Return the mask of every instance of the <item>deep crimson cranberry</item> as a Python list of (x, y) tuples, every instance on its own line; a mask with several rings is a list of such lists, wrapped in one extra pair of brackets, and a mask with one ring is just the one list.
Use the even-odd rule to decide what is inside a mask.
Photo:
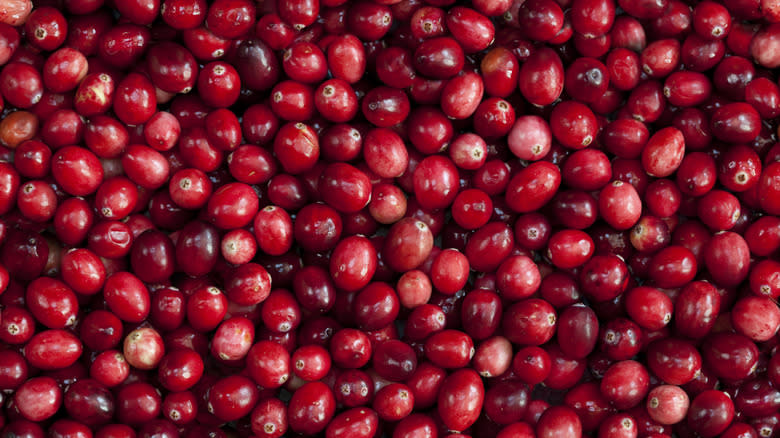
[(327, 53), (328, 66), (334, 77), (342, 79), (351, 84), (358, 82), (365, 72), (367, 62), (365, 49), (360, 39), (356, 36), (352, 34), (347, 34), (336, 37), (328, 46)]
[(291, 429), (297, 432), (312, 434), (323, 431), (333, 417), (336, 409), (334, 396), (332, 391), (328, 386), (321, 382), (308, 382), (294, 392), (288, 406), (288, 419)]
[(130, 73), (117, 84), (113, 102), (113, 109), (119, 120), (128, 125), (139, 125), (148, 121), (154, 114), (156, 110), (157, 100), (152, 82), (143, 75), (136, 73)]
[(53, 329), (39, 332), (32, 337), (24, 347), (24, 354), (29, 364), (37, 368), (47, 370), (55, 370), (65, 368), (73, 364), (81, 354), (83, 350), (80, 340), (71, 332), (59, 329)]
[(659, 339), (649, 344), (647, 351), (647, 363), (650, 370), (660, 379), (665, 382), (670, 384), (681, 385), (688, 383), (701, 371), (702, 363), (702, 357), (691, 342), (675, 338), (668, 338), (664, 339)]
[(694, 281), (685, 286), (680, 292), (675, 302), (675, 324), (677, 332), (684, 336), (692, 338), (703, 338), (713, 327), (720, 309), (721, 297), (716, 288), (709, 283), (701, 281)]
[(692, 400), (687, 415), (687, 424), (694, 431), (703, 435), (714, 436), (724, 431), (730, 424), (734, 416), (734, 407), (733, 403), (726, 393), (714, 390), (703, 391)]
[(108, 277), (105, 283), (103, 294), (107, 304), (113, 313), (124, 321), (131, 322), (141, 322), (148, 316), (150, 309), (150, 301), (149, 292), (147, 288), (138, 277), (128, 272), (119, 272)]
[(302, 308), (311, 311), (324, 313), (332, 308), (335, 304), (335, 287), (327, 271), (319, 266), (306, 266), (299, 271), (295, 277), (293, 283), (293, 290)]
[(388, 87), (382, 87), (380, 86), (369, 91), (364, 97), (362, 101), (361, 108), (362, 113), (369, 122), (378, 127), (383, 128), (387, 128), (397, 124), (405, 120), (409, 114), (410, 108), (409, 99), (404, 91)]
[(671, 299), (665, 294), (657, 289), (646, 286), (641, 286), (627, 291), (625, 298), (625, 304), (626, 310), (631, 319), (644, 328), (648, 330), (658, 330), (664, 327), (671, 321), (673, 309), (673, 304)]
[(180, 30), (194, 28), (203, 23), (207, 10), (207, 5), (205, 0), (163, 0), (160, 11), (163, 21), (174, 29)]
[[(702, 348), (702, 357), (717, 376), (730, 379), (744, 379), (755, 372), (756, 362), (758, 358), (757, 347), (746, 336), (734, 333), (718, 333), (709, 336), (705, 341)], [(715, 357), (719, 358), (718, 364), (711, 364), (711, 360)]]
[(197, 85), (200, 96), (207, 105), (218, 108), (223, 108), (228, 107), (234, 104), (238, 98), (240, 93), (240, 80), (239, 75), (235, 68), (228, 64), (220, 61), (207, 64), (198, 74)]
[(119, 390), (116, 396), (118, 417), (122, 423), (132, 425), (140, 425), (157, 417), (160, 413), (162, 400), (159, 394), (151, 384), (140, 382), (133, 382), (123, 386)]
[(541, 161), (533, 163), (516, 173), (509, 183), (506, 194), (506, 200), (509, 207), (516, 212), (525, 213), (536, 210), (551, 200), (561, 183), (561, 175), (558, 167), (548, 162)]
[(398, 314), (400, 309), (400, 303), (394, 289), (385, 283), (377, 282), (373, 282), (360, 291), (356, 296), (353, 305), (353, 309), (355, 320), (359, 327), (366, 330), (375, 330), (386, 326), (392, 322)]
[(358, 211), (365, 207), (369, 202), (371, 193), (370, 186), (370, 180), (366, 174), (354, 166), (344, 163), (333, 163), (324, 168), (320, 176), (319, 187), (323, 199), (327, 204), (335, 209), (344, 213), (353, 213)]
[(151, 47), (148, 51), (146, 56), (148, 72), (152, 81), (156, 87), (171, 93), (187, 93), (194, 87), (197, 79), (197, 65), (194, 57), (185, 47), (172, 42), (163, 42)]

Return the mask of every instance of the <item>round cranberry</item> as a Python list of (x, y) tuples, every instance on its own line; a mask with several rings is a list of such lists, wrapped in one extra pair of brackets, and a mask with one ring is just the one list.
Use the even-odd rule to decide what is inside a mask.
[(27, 420), (38, 422), (45, 420), (53, 416), (61, 406), (63, 398), (62, 392), (54, 379), (50, 377), (35, 377), (28, 380), (24, 383), (14, 392), (13, 399), (14, 404), (20, 415)]
[(690, 404), (687, 415), (687, 424), (691, 430), (703, 436), (715, 436), (726, 430), (731, 423), (734, 416), (734, 405), (730, 398), (726, 393), (715, 390), (707, 390), (696, 396)]
[(332, 390), (322, 382), (307, 382), (293, 393), (287, 409), (289, 425), (292, 430), (299, 433), (311, 434), (315, 434), (324, 430), (335, 414), (336, 404)]

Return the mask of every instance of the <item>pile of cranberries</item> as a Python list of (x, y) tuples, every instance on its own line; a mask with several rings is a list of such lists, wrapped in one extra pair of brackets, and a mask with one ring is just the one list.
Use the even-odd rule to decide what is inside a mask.
[(0, 13), (0, 438), (186, 438), (323, 436), (329, 438), (545, 438), (780, 437), (780, 53), (780, 0), (35, 0), (1, 0)]

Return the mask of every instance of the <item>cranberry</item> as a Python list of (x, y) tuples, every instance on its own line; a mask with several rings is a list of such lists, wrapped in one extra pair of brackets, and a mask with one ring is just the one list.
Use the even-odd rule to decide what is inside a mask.
[(707, 435), (714, 436), (724, 431), (728, 427), (732, 420), (734, 415), (734, 406), (730, 398), (724, 392), (713, 390), (707, 390), (696, 396), (690, 404), (687, 416), (687, 423), (690, 428), (698, 433)]
[(321, 382), (308, 382), (296, 390), (293, 394), (288, 406), (288, 419), (290, 427), (293, 431), (304, 433), (313, 434), (324, 430), (334, 415), (336, 406), (333, 393), (329, 387)]

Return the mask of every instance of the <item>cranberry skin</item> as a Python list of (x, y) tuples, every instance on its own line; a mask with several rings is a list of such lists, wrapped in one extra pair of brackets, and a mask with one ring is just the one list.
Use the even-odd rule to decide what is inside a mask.
[(22, 384), (15, 392), (13, 398), (14, 405), (22, 417), (30, 421), (40, 422), (53, 416), (61, 406), (63, 397), (62, 393), (55, 380), (50, 377), (34, 377)]
[(459, 187), (458, 176), (458, 171), (454, 164), (449, 158), (438, 155), (434, 155), (426, 158), (420, 162), (414, 171), (414, 193), (417, 200), (423, 208), (430, 209), (435, 209), (444, 208), (450, 205), (454, 200), (457, 195)]
[(303, 123), (289, 123), (282, 126), (279, 130), (274, 141), (273, 147), (274, 153), (281, 164), (285, 171), (291, 174), (300, 174), (311, 170), (315, 165), (320, 154), (320, 147), (316, 132), (309, 126)]
[(345, 163), (331, 163), (322, 171), (318, 187), (323, 200), (330, 206), (343, 213), (354, 213), (360, 211), (367, 205), (370, 200), (371, 192), (371, 183), (367, 175), (355, 167)]
[(363, 97), (361, 105), (361, 111), (364, 117), (373, 125), (382, 128), (389, 128), (404, 121), (410, 113), (410, 105), (408, 97), (404, 91), (388, 87), (381, 86), (371, 90)]
[(652, 389), (648, 395), (646, 405), (649, 414), (652, 419), (660, 424), (667, 425), (675, 424), (685, 419), (689, 406), (690, 402), (687, 394), (679, 387), (671, 385), (661, 385)]
[(257, 387), (249, 378), (238, 375), (233, 375), (218, 380), (208, 391), (207, 410), (220, 420), (225, 421), (234, 421), (249, 414), (258, 402), (259, 394)]
[(550, 201), (554, 196), (561, 184), (561, 174), (558, 166), (548, 162), (540, 161), (532, 164), (516, 173), (510, 182), (505, 195), (506, 202), (512, 210), (521, 213), (526, 213), (537, 210)]
[(466, 53), (475, 53), (487, 49), (494, 41), (495, 29), (493, 24), (489, 18), (470, 8), (456, 6), (449, 10), (446, 20), (446, 26), (450, 32), (463, 48)]
[(26, 362), (21, 354), (11, 349), (0, 352), (0, 370), (2, 370), (2, 379), (0, 379), (0, 389), (4, 390), (15, 390), (26, 381), (29, 374), (29, 370)]
[(91, 152), (86, 149), (76, 146), (67, 146), (58, 150), (52, 157), (52, 175), (62, 189), (73, 196), (85, 196), (94, 193), (101, 184), (103, 177), (103, 169), (97, 157)]
[(760, 117), (759, 113), (750, 105), (746, 103), (730, 103), (722, 106), (713, 112), (710, 125), (713, 135), (720, 140), (732, 143), (750, 143), (759, 133), (761, 128)]
[(243, 227), (249, 224), (253, 220), (257, 213), (259, 208), (259, 200), (257, 194), (251, 186), (243, 183), (229, 183), (216, 190), (209, 199), (207, 206), (207, 213), (212, 223), (219, 228), (224, 229), (234, 229)]
[(473, 342), (471, 338), (463, 332), (456, 330), (444, 330), (431, 335), (426, 341), (424, 347), (425, 357), (435, 365), (445, 368), (461, 368), (467, 366), (475, 352)]
[(489, 223), (472, 234), (468, 239), (464, 253), (467, 257), (471, 268), (480, 272), (491, 272), (498, 268), (500, 264), (511, 252), (514, 247), (514, 239), (512, 230), (508, 225), (502, 222), (497, 221)]
[(157, 87), (164, 91), (171, 93), (188, 93), (195, 85), (197, 78), (198, 66), (192, 53), (182, 46), (172, 42), (162, 42), (151, 47), (146, 54), (147, 66), (151, 81)]
[(278, 438), (286, 433), (288, 426), (286, 415), (286, 405), (281, 400), (274, 398), (266, 398), (259, 401), (251, 414), (251, 428), (257, 437), (272, 438)]
[(465, 60), (463, 49), (454, 38), (447, 37), (440, 37), (427, 39), (418, 45), (414, 53), (414, 66), (417, 71), (425, 76), (436, 79), (447, 79), (456, 75), (462, 70)]
[(578, 359), (583, 359), (589, 355), (595, 347), (598, 339), (599, 325), (595, 312), (587, 307), (575, 305), (565, 309), (558, 317), (557, 330), (558, 343), (561, 349), (567, 356)]
[(368, 408), (356, 407), (341, 413), (334, 418), (327, 427), (325, 433), (326, 438), (348, 437), (361, 438), (369, 438), (374, 436), (379, 428), (379, 417), (376, 411)]
[(0, 93), (5, 100), (10, 104), (16, 107), (25, 109), (30, 108), (41, 100), (43, 96), (43, 81), (39, 72), (33, 66), (20, 62), (12, 62), (4, 67), (0, 73)]
[(685, 286), (680, 292), (675, 301), (675, 329), (678, 334), (694, 339), (706, 336), (714, 326), (720, 310), (721, 297), (716, 288), (709, 283), (701, 281), (694, 281)]
[(645, 329), (654, 331), (659, 330), (668, 324), (671, 320), (673, 308), (673, 304), (670, 298), (658, 289), (646, 286), (641, 286), (632, 289), (627, 292), (624, 299), (626, 310), (631, 319)]
[(718, 175), (718, 180), (724, 187), (733, 192), (742, 192), (753, 187), (759, 182), (762, 166), (757, 153), (749, 147), (744, 145), (736, 145), (727, 149), (719, 158)]
[(601, 393), (617, 408), (622, 410), (631, 408), (640, 403), (647, 393), (649, 388), (649, 375), (645, 367), (641, 363), (631, 360), (617, 362), (609, 367), (602, 380), (600, 386)]
[(139, 125), (148, 121), (156, 112), (157, 100), (152, 82), (143, 75), (136, 73), (130, 73), (118, 83), (114, 96), (113, 105), (114, 112), (120, 121), (128, 125)]
[(641, 159), (643, 168), (649, 175), (659, 177), (665, 177), (671, 175), (679, 167), (682, 162), (685, 149), (685, 140), (681, 131), (672, 127), (667, 127), (658, 131), (650, 138), (645, 146), (642, 150)]
[(251, 347), (247, 355), (247, 370), (249, 374), (255, 382), (265, 388), (277, 388), (284, 384), (288, 380), (290, 373), (290, 353), (281, 345), (275, 342), (262, 340)]
[(315, 434), (324, 430), (335, 414), (336, 402), (333, 393), (329, 387), (320, 381), (306, 383), (294, 392), (288, 406), (288, 419), (290, 427), (295, 432), (307, 434)]
[(147, 288), (138, 277), (128, 272), (118, 272), (107, 278), (104, 287), (103, 294), (108, 306), (114, 314), (124, 321), (134, 323), (142, 322), (149, 314), (151, 305), (149, 293)]
[(695, 432), (705, 437), (713, 437), (724, 431), (731, 423), (734, 416), (734, 406), (729, 396), (724, 392), (713, 390), (707, 390), (697, 395), (690, 404), (687, 416), (687, 425)]
[(347, 34), (336, 37), (328, 46), (327, 51), (327, 57), (329, 69), (334, 77), (344, 80), (351, 84), (358, 82), (364, 75), (366, 67), (366, 54), (365, 49), (360, 39), (354, 35), (350, 34)]
[(584, 35), (586, 38), (595, 38), (607, 33), (612, 26), (615, 16), (615, 3), (611, 0), (574, 0), (571, 4), (571, 13), (570, 17), (574, 31)]
[(5, 343), (14, 345), (26, 343), (34, 335), (35, 322), (34, 318), (30, 312), (25, 309), (15, 306), (9, 306), (0, 313), (2, 317), (2, 322), (0, 334), (0, 339)]
[[(717, 333), (706, 338), (702, 348), (702, 358), (711, 370), (719, 377), (735, 380), (743, 379), (754, 373), (758, 358), (758, 350), (754, 343), (746, 336), (734, 333)], [(717, 358), (717, 363), (711, 362)]]
[(683, 159), (677, 171), (676, 178), (677, 185), (682, 193), (691, 196), (699, 196), (706, 195), (714, 186), (716, 182), (716, 164), (714, 159), (709, 155), (703, 152), (693, 152), (686, 155)]
[(310, 311), (324, 313), (332, 308), (335, 304), (335, 288), (329, 275), (326, 270), (318, 266), (306, 266), (298, 272), (293, 281), (293, 289), (297, 299), (303, 309)]
[(509, 147), (513, 154), (521, 159), (534, 161), (542, 158), (549, 153), (552, 142), (552, 133), (548, 124), (544, 119), (538, 116), (530, 115), (525, 115), (517, 118), (509, 133), (508, 142)]
[(445, 378), (439, 391), (437, 409), (443, 423), (449, 430), (458, 431), (463, 431), (475, 423), (482, 409), (485, 395), (485, 391), (481, 379), (477, 373), (470, 369), (459, 369)]
[(259, 211), (254, 220), (254, 237), (260, 249), (266, 254), (278, 256), (288, 252), (292, 245), (293, 241), (293, 224), (289, 215), (282, 209), (275, 206), (267, 206)]
[(348, 291), (357, 291), (368, 284), (376, 271), (377, 267), (377, 253), (372, 243), (366, 238), (362, 236), (350, 236), (338, 243), (330, 256), (330, 273), (336, 287)]
[(666, 383), (676, 385), (683, 385), (690, 382), (701, 372), (702, 362), (702, 357), (692, 343), (676, 338), (657, 339), (647, 347), (647, 364), (653, 374)]
[(195, 28), (201, 25), (205, 19), (207, 8), (206, 0), (163, 0), (163, 5), (159, 11), (164, 22), (173, 28), (178, 30), (182, 30)]
[(21, 181), (20, 176), (16, 169), (9, 163), (0, 163), (0, 213), (5, 214), (12, 210), (16, 205), (18, 193)]
[(122, 166), (129, 180), (145, 189), (156, 189), (162, 186), (168, 180), (170, 168), (168, 162), (162, 154), (151, 148), (141, 145), (130, 145), (125, 151), (122, 157)]
[(407, 170), (408, 156), (408, 152), (404, 143), (401, 137), (390, 129), (382, 128), (377, 128), (367, 132), (363, 140), (363, 153), (366, 163), (371, 170), (379, 176), (385, 178), (393, 178), (401, 175)]
[(35, 280), (28, 285), (25, 297), (25, 304), (38, 322), (51, 329), (62, 329), (75, 323), (79, 307), (76, 295), (66, 284), (58, 280), (43, 277)]
[(476, 73), (470, 72), (465, 72), (449, 80), (442, 91), (441, 107), (444, 113), (449, 117), (456, 119), (466, 119), (474, 114), (482, 99), (484, 91), (484, 85), (481, 76)]
[(688, 249), (682, 246), (677, 245), (673, 245), (663, 249), (654, 255), (650, 261), (648, 272), (648, 276), (654, 281), (657, 286), (664, 288), (671, 288), (682, 287), (694, 278), (696, 274), (698, 265), (694, 254)]
[(567, 437), (573, 437), (582, 436), (582, 424), (578, 415), (573, 409), (567, 406), (551, 406), (542, 413), (536, 424), (536, 436), (540, 438)]
[(518, 79), (520, 90), (524, 98), (532, 104), (540, 106), (550, 105), (558, 99), (564, 89), (564, 72), (562, 60), (555, 51), (546, 47), (536, 49), (520, 68)]
[(305, 83), (320, 83), (327, 75), (327, 62), (324, 54), (317, 45), (309, 42), (300, 41), (292, 44), (286, 48), (284, 52), (282, 65), (286, 74), (293, 80)]
[(320, 114), (330, 121), (340, 123), (346, 122), (354, 118), (358, 110), (358, 100), (353, 89), (347, 82), (340, 79), (331, 79), (320, 84), (315, 92), (314, 99), (315, 106)]
[(604, 187), (599, 194), (599, 212), (602, 218), (613, 228), (619, 230), (625, 230), (634, 226), (639, 220), (641, 216), (642, 210), (641, 200), (634, 186), (620, 181), (616, 181)]
[(255, 5), (246, 0), (218, 0), (210, 5), (206, 18), (206, 25), (217, 37), (228, 39), (233, 39), (242, 36), (251, 30), (254, 24), (256, 9)]
[(66, 368), (75, 363), (81, 355), (83, 350), (81, 342), (75, 335), (68, 331), (56, 329), (42, 331), (34, 335), (24, 347), (23, 353), (27, 361), (31, 366), (44, 370), (56, 370)]
[(261, 91), (271, 89), (278, 81), (281, 70), (276, 55), (269, 46), (265, 42), (254, 39), (247, 39), (240, 44), (233, 57), (232, 61), (239, 75), (242, 86), (248, 89), (256, 91)]
[(561, 167), (562, 179), (568, 186), (588, 191), (593, 190), (597, 190), (605, 186), (610, 180), (612, 176), (612, 170), (608, 158), (604, 152), (588, 148), (579, 150), (568, 156)]
[[(87, 117), (101, 114), (111, 109), (116, 94), (115, 87), (115, 81), (109, 74), (103, 73), (89, 73), (81, 82), (78, 87), (74, 100), (74, 109), (81, 115)], [(144, 92), (149, 91), (146, 88)], [(140, 97), (145, 96), (142, 93)]]
[(142, 382), (133, 382), (121, 387), (117, 393), (117, 406), (118, 418), (121, 423), (125, 424), (138, 426), (155, 418), (159, 415), (161, 408), (162, 400), (156, 389), (150, 384)]
[(749, 265), (750, 253), (748, 245), (741, 235), (728, 231), (715, 234), (706, 245), (704, 253), (704, 261), (707, 268), (716, 284), (726, 287), (735, 286), (747, 278), (749, 271)]
[(95, 208), (103, 219), (110, 220), (119, 220), (124, 218), (130, 214), (135, 209), (138, 198), (138, 191), (134, 183), (126, 178), (120, 176), (106, 179), (97, 190), (95, 198)]
[(771, 215), (777, 215), (780, 211), (780, 201), (778, 201), (780, 193), (780, 184), (778, 184), (778, 175), (780, 175), (780, 164), (773, 162), (767, 166), (761, 174), (757, 189), (760, 206), (765, 212)]
[(529, 299), (518, 302), (509, 307), (504, 311), (502, 319), (502, 327), (506, 336), (511, 342), (521, 345), (542, 345), (551, 339), (555, 333), (557, 318), (554, 308), (546, 301), (536, 298)]
[(219, 238), (217, 229), (213, 225), (198, 221), (193, 221), (184, 226), (181, 230), (176, 243), (176, 266), (184, 272), (192, 276), (199, 276), (208, 274), (214, 266), (218, 258), (219, 244)]
[(240, 78), (238, 73), (235, 68), (224, 62), (218, 61), (210, 63), (203, 67), (198, 75), (197, 86), (200, 96), (207, 105), (217, 108), (226, 108), (231, 106), (237, 101), (240, 94)]
[(75, 89), (87, 73), (87, 59), (82, 53), (72, 48), (65, 47), (58, 50), (50, 55), (44, 64), (42, 77), (43, 82), (47, 89), (55, 93), (63, 93)]
[(535, 41), (548, 41), (556, 37), (561, 31), (564, 25), (564, 13), (559, 4), (554, 1), (548, 0), (532, 0), (523, 4), (520, 8), (518, 20), (520, 25), (523, 29), (526, 36)]
[(254, 263), (247, 263), (234, 269), (228, 274), (228, 278), (225, 283), (226, 294), (230, 301), (242, 306), (249, 306), (258, 304), (264, 301), (270, 293), (271, 287), (271, 278), (269, 273), (261, 265)]
[(353, 310), (355, 321), (360, 328), (364, 330), (377, 330), (390, 324), (397, 316), (400, 310), (400, 303), (396, 294), (392, 287), (385, 283), (377, 282), (373, 282), (360, 291), (354, 298), (353, 306)]
[(608, 53), (606, 60), (606, 65), (610, 85), (620, 91), (629, 91), (634, 89), (638, 84), (641, 78), (640, 71), (640, 60), (639, 55), (633, 51), (626, 48), (615, 48)]
[(562, 269), (569, 269), (574, 268), (583, 264), (592, 256), (595, 249), (593, 241), (587, 233), (579, 230), (561, 230), (552, 235), (548, 243), (548, 257), (555, 266)]
[(741, 412), (752, 417), (769, 416), (778, 411), (778, 392), (770, 383), (768, 379), (759, 379), (746, 382), (741, 385), (734, 401), (736, 408)]
[(0, 48), (0, 65), (5, 65), (11, 58), (16, 50), (18, 49), (20, 41), (20, 36), (18, 30), (12, 26), (4, 22), (0, 26), (0, 36), (2, 43), (2, 48)]

